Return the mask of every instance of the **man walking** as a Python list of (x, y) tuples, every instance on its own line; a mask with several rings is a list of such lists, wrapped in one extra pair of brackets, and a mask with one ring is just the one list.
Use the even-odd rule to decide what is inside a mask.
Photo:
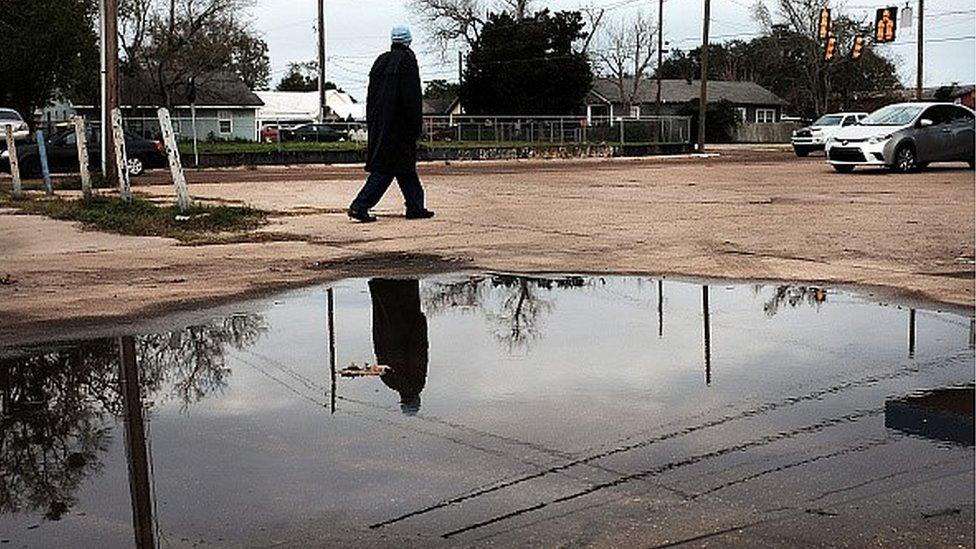
[(391, 31), (392, 48), (378, 57), (370, 71), (367, 101), (368, 140), (366, 170), (370, 174), (364, 186), (350, 206), (348, 212), (349, 217), (360, 222), (372, 222), (377, 220), (368, 211), (380, 201), (395, 177), (404, 197), (407, 219), (425, 219), (433, 217), (434, 213), (425, 207), (423, 189), (416, 170), (416, 144), (422, 133), (422, 93), (417, 60), (410, 47), (412, 37), (409, 28), (398, 26)]

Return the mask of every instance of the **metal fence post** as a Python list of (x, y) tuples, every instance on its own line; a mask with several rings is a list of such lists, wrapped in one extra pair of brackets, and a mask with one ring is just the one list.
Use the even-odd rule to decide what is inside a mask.
[(125, 142), (125, 136), (121, 111), (118, 107), (112, 109), (111, 116), (112, 130), (114, 139), (117, 174), (119, 182), (119, 190), (122, 200), (128, 202), (132, 200), (132, 195)]
[(87, 200), (91, 198), (92, 194), (91, 180), (88, 166), (89, 160), (84, 118), (80, 116), (75, 116), (72, 120), (74, 127), (79, 165), (79, 170), (81, 181), (82, 197)]
[(178, 205), (181, 212), (184, 214), (190, 205), (186, 180), (183, 171), (174, 131), (172, 125), (170, 115), (167, 109), (163, 107), (158, 109), (158, 116), (163, 139), (167, 152), (171, 174), (176, 189)]
[[(50, 173), (45, 138), (43, 130), (37, 130), (35, 134), (37, 143), (42, 178), (45, 185), (46, 194), (50, 196), (54, 194)], [(50, 125), (50, 120), (47, 121)]]
[(6, 125), (6, 139), (9, 162), (10, 170), (13, 180), (13, 196), (18, 197), (22, 196), (22, 185), (16, 148), (16, 142), (13, 133), (13, 129), (11, 125)]

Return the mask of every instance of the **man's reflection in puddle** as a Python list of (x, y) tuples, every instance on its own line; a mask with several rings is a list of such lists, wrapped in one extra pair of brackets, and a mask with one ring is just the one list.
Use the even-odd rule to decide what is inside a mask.
[(400, 394), (402, 412), (408, 415), (415, 415), (419, 410), (421, 402), (420, 395), (425, 385), (429, 358), (427, 328), (427, 320), (420, 307), (419, 280), (372, 279), (368, 283), (372, 302), (373, 320), (373, 341), (377, 364), (388, 366), (392, 369), (381, 376), (382, 382)]

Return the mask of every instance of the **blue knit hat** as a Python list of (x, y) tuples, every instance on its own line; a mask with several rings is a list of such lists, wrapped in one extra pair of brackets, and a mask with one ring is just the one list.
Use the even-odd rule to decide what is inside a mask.
[(410, 29), (405, 26), (399, 25), (394, 27), (391, 32), (391, 39), (393, 43), (409, 46), (412, 41), (412, 35)]

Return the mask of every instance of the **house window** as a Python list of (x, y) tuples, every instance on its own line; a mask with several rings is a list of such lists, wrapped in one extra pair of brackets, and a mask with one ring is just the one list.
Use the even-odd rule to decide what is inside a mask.
[(756, 123), (775, 123), (775, 109), (756, 109)]
[(635, 118), (639, 118), (640, 116), (640, 106), (631, 106), (630, 109), (630, 117)]
[(744, 107), (737, 107), (736, 109), (738, 117), (740, 122), (744, 123), (747, 122), (747, 109)]
[(230, 113), (226, 112), (220, 112), (218, 115), (219, 133), (223, 135), (230, 134), (233, 132), (233, 121)]

